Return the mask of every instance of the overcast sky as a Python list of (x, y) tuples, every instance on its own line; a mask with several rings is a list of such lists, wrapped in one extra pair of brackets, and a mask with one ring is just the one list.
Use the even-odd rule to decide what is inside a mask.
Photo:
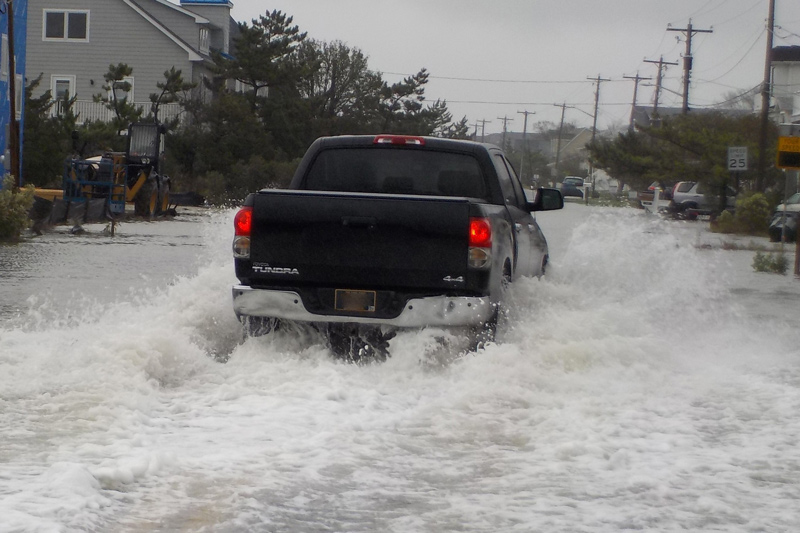
[[(503, 117), (509, 117), (508, 131), (523, 131), (523, 111), (536, 113), (528, 118), (529, 132), (537, 121), (559, 122), (561, 109), (553, 104), (567, 103), (566, 120), (588, 128), (592, 124), (595, 84), (586, 78), (602, 77), (611, 81), (601, 83), (598, 127), (628, 123), (635, 83), (623, 76), (652, 77), (640, 84), (637, 101), (641, 105), (652, 105), (657, 65), (643, 61), (663, 59), (680, 65), (667, 67), (660, 106), (682, 106), (682, 57), (686, 49), (686, 32), (667, 29), (685, 30), (691, 20), (694, 29), (714, 32), (693, 34), (692, 51), (694, 57), (689, 100), (692, 107), (709, 106), (725, 99), (726, 92), (750, 90), (761, 82), (764, 71), (768, 0), (489, 0), (289, 0), (267, 3), (262, 0), (234, 0), (233, 18), (248, 22), (274, 8), (294, 17), (294, 21), (309, 37), (322, 41), (340, 40), (368, 55), (371, 69), (382, 72), (390, 84), (425, 67), (432, 76), (425, 93), (429, 100), (444, 99), (456, 119), (466, 116), (472, 124), (484, 119), (486, 133), (503, 131)], [(800, 0), (777, 0), (775, 46), (800, 45)]]

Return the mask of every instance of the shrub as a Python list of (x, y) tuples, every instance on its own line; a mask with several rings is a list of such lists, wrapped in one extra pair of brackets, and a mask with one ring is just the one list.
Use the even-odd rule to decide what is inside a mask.
[(770, 217), (770, 207), (766, 197), (760, 192), (737, 200), (735, 215), (726, 210), (718, 216), (712, 225), (712, 230), (719, 233), (758, 235), (766, 234)]
[(758, 193), (737, 200), (736, 211), (735, 218), (745, 231), (752, 234), (764, 233), (767, 231), (770, 217), (770, 206), (768, 201), (764, 194)]
[(738, 233), (738, 225), (735, 216), (729, 211), (723, 211), (716, 219), (713, 223), (713, 229), (715, 232), (727, 234)]
[(785, 275), (788, 269), (788, 260), (785, 254), (781, 253), (775, 254), (757, 252), (754, 257), (753, 266), (754, 270), (758, 272), (765, 272), (776, 273)]
[(28, 227), (30, 220), (28, 216), (28, 212), (32, 206), (34, 201), (34, 187), (30, 185), (15, 192), (12, 189), (13, 185), (13, 181), (10, 175), (7, 175), (3, 183), (4, 187), (0, 192), (0, 241), (14, 241), (18, 239), (21, 231)]

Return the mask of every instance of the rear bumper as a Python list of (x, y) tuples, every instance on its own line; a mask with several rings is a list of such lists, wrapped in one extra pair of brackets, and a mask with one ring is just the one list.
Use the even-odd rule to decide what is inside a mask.
[(238, 317), (247, 316), (270, 317), (302, 322), (326, 322), (355, 323), (404, 327), (445, 326), (467, 326), (480, 325), (489, 320), (495, 309), (488, 297), (461, 297), (439, 296), (412, 299), (407, 302), (402, 312), (395, 318), (388, 319), (365, 316), (326, 315), (311, 313), (305, 307), (299, 294), (293, 291), (287, 291), (256, 289), (243, 285), (237, 285), (232, 288), (234, 311)]

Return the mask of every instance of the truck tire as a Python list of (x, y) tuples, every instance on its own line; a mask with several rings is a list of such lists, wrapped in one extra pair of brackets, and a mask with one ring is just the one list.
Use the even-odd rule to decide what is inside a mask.
[(158, 202), (158, 193), (156, 181), (152, 179), (150, 179), (144, 183), (134, 200), (134, 212), (135, 216), (146, 217), (150, 217), (154, 215)]
[(470, 333), (470, 351), (477, 351), (485, 347), (487, 343), (495, 342), (498, 326), (498, 324), (505, 314), (504, 302), (506, 293), (512, 281), (511, 267), (509, 262), (506, 262), (502, 279), (501, 280), (501, 292), (500, 299), (494, 305), (494, 310), (490, 318), (481, 325), (474, 327)]
[(326, 336), (330, 350), (336, 357), (359, 364), (373, 362), (384, 362), (389, 355), (388, 348), (388, 341), (394, 337), (394, 332), (384, 334), (379, 327), (361, 326), (357, 324), (348, 324), (332, 323), (327, 326)]

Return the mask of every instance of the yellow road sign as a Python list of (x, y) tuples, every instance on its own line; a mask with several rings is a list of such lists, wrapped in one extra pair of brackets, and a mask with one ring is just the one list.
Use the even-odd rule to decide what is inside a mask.
[(795, 152), (800, 152), (800, 137), (779, 137), (778, 142), (778, 151)]
[(776, 167), (783, 169), (800, 169), (800, 137), (788, 137), (782, 136), (778, 138), (777, 163)]

